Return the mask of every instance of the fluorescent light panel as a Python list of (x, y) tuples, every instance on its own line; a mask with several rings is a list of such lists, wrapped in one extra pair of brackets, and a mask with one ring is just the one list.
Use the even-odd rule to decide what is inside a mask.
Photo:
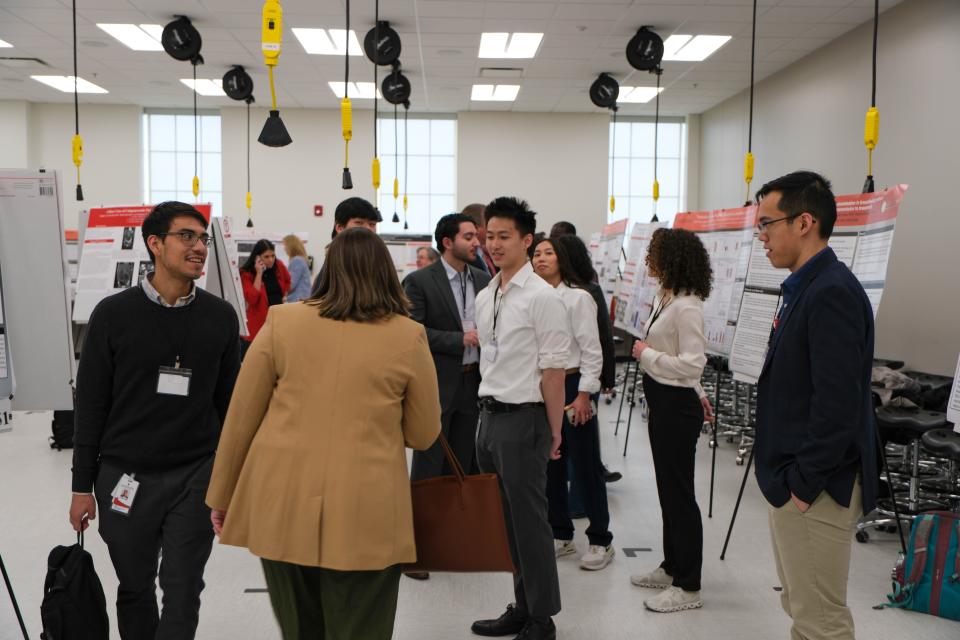
[[(349, 97), (352, 99), (374, 99), (375, 86), (373, 82), (349, 82)], [(337, 97), (342, 98), (344, 93), (344, 82), (330, 81), (328, 84), (330, 88)], [(383, 97), (379, 89), (376, 89), (376, 95), (381, 98)]]
[(129, 48), (136, 51), (163, 51), (161, 42), (162, 30), (161, 25), (144, 25), (97, 23), (99, 28)]
[(731, 36), (717, 35), (699, 35), (695, 36), (685, 35), (671, 35), (664, 43), (664, 61), (688, 61), (699, 62), (706, 59), (731, 39)]
[(484, 84), (480, 85), (472, 85), (471, 101), (487, 101), (508, 102), (516, 100), (521, 85), (495, 85)]
[(633, 87), (625, 86), (620, 88), (619, 96), (617, 101), (620, 103), (647, 103), (655, 97), (659, 91), (660, 93), (665, 89), (661, 86), (658, 91), (656, 87)]
[[(344, 29), (298, 28), (293, 28), (292, 31), (308, 54), (325, 55), (344, 55), (346, 51), (347, 33)], [(349, 30), (350, 56), (360, 56), (364, 55), (355, 30)]]
[(224, 96), (226, 95), (222, 88), (222, 79), (197, 79), (195, 87), (193, 78), (186, 78), (179, 81), (191, 89), (195, 90), (198, 95), (211, 97), (216, 96)]
[(14, 46), (13, 45), (1, 39), (0, 40), (0, 48), (11, 48)]
[[(73, 93), (74, 89), (74, 76), (59, 76), (31, 75), (31, 78), (35, 80), (65, 93)], [(82, 78), (77, 78), (77, 93), (104, 94), (108, 93), (108, 91)]]
[(544, 33), (482, 33), (478, 58), (497, 58), (501, 59), (508, 58), (534, 58), (543, 38)]

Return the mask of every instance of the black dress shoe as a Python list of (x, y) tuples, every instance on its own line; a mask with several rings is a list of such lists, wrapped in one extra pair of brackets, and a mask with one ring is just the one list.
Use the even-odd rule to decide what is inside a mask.
[(549, 617), (544, 620), (538, 620), (530, 619), (518, 635), (513, 640), (556, 640), (556, 628), (553, 622)]
[(510, 604), (502, 615), (498, 619), (483, 620), (479, 620), (473, 623), (470, 630), (475, 634), (490, 637), (506, 636), (521, 633), (527, 625), (528, 616), (517, 610), (513, 604)]
[(406, 572), (404, 575), (409, 578), (417, 580), (428, 580), (430, 576), (429, 572)]
[(604, 477), (606, 483), (613, 483), (618, 481), (623, 478), (621, 472), (605, 470)]

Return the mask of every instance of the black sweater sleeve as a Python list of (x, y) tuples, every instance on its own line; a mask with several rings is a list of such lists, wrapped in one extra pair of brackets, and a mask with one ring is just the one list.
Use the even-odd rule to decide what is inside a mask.
[(235, 383), (240, 368), (239, 345), (239, 322), (231, 308), (232, 323), (227, 347), (222, 356), (213, 400), (220, 422), (221, 429), (224, 423)]
[(72, 491), (77, 492), (91, 492), (98, 467), (101, 439), (112, 404), (114, 361), (109, 342), (107, 315), (100, 304), (91, 316), (80, 359), (77, 378), (77, 408), (72, 471)]
[(588, 289), (597, 303), (598, 315), (598, 328), (603, 360), (603, 365), (601, 375), (601, 386), (605, 389), (612, 388), (615, 384), (615, 369), (616, 365), (615, 354), (615, 347), (610, 319), (610, 309), (606, 302), (603, 290), (595, 284)]

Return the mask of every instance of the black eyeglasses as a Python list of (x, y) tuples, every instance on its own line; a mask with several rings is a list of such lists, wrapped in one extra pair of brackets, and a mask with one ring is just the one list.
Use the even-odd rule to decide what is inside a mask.
[(193, 247), (198, 240), (205, 246), (209, 246), (212, 238), (209, 234), (205, 233), (199, 235), (192, 231), (184, 230), (184, 231), (164, 233), (156, 234), (161, 238), (169, 236), (176, 236), (188, 247)]
[(771, 220), (761, 221), (756, 224), (756, 227), (759, 232), (762, 233), (766, 232), (769, 226), (775, 223), (782, 221), (793, 219), (803, 215), (803, 211), (801, 213), (783, 217), (781, 218)]

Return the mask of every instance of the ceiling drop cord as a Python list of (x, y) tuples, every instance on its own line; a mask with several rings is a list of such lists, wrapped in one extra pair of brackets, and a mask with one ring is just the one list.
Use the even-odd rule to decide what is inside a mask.
[(198, 121), (197, 98), (197, 65), (195, 60), (192, 65), (193, 69), (193, 85), (194, 89), (193, 98), (194, 124), (194, 168), (193, 193), (196, 201), (199, 197), (198, 166)]
[(408, 122), (409, 106), (405, 105), (404, 131), (404, 197), (403, 201), (404, 217), (404, 230), (408, 229), (407, 213), (408, 199), (408, 194), (407, 190), (408, 182)]
[(613, 115), (613, 129), (612, 140), (610, 176), (610, 186), (609, 211), (612, 215), (615, 210), (615, 204), (616, 204), (614, 192), (615, 181), (614, 178), (615, 174), (616, 152), (616, 146), (617, 132), (616, 128), (618, 107), (615, 105), (611, 108)]
[(658, 135), (659, 113), (660, 91), (660, 77), (663, 70), (658, 66), (655, 72), (657, 79), (655, 99), (655, 126), (653, 164), (654, 181), (653, 184), (653, 214), (651, 222), (659, 222), (657, 211), (657, 206), (659, 198), (659, 186), (657, 168), (658, 170)]
[(76, 167), (77, 174), (76, 201), (83, 201), (83, 195), (80, 177), (80, 168), (82, 161), (82, 139), (79, 132), (79, 112), (78, 89), (78, 65), (77, 42), (77, 17), (76, 0), (73, 0), (72, 5), (73, 52), (74, 88), (75, 128), (75, 132), (72, 142), (72, 149), (73, 161)]
[(752, 139), (755, 81), (756, 32), (757, 22), (757, 0), (754, 0), (753, 5), (752, 31), (751, 48), (751, 71), (749, 105), (748, 134), (748, 149), (744, 159), (744, 178), (746, 186), (746, 195), (745, 206), (751, 206), (751, 201), (750, 186), (752, 182), (754, 174), (754, 157), (752, 153)]

